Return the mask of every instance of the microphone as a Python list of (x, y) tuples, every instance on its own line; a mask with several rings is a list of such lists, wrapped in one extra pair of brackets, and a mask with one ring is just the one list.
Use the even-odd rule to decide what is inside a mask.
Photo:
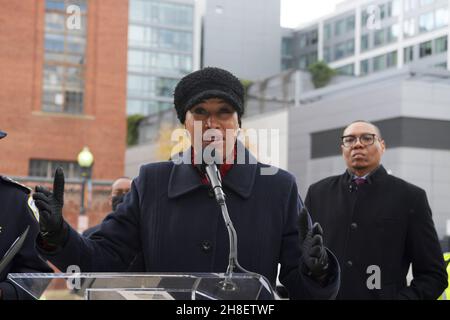
[(355, 192), (359, 189), (357, 187), (352, 181), (349, 185), (349, 191), (350, 193)]
[(214, 193), (216, 199), (219, 204), (220, 205), (225, 204), (225, 193), (224, 193), (222, 188), (221, 177), (216, 164), (213, 162), (209, 164), (204, 165), (204, 170), (206, 173), (209, 183), (210, 183)]

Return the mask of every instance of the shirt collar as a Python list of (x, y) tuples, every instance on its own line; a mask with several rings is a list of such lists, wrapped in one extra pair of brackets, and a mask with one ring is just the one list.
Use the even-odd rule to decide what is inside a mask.
[(367, 183), (371, 184), (379, 178), (385, 175), (387, 175), (387, 172), (381, 163), (377, 168), (362, 177), (359, 177), (354, 174), (348, 168), (345, 173), (348, 184), (357, 178), (361, 178), (366, 179)]

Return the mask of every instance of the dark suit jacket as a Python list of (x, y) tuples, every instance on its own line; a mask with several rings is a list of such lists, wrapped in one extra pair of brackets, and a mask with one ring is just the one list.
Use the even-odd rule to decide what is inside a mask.
[[(136, 254), (141, 254), (144, 261), (143, 271), (187, 273), (198, 272), (225, 272), (228, 264), (229, 244), (228, 235), (220, 209), (208, 187), (202, 184), (196, 169), (190, 164), (175, 165), (172, 161), (143, 165), (137, 178), (133, 181), (131, 189), (117, 209), (104, 220), (99, 230), (88, 238), (80, 237), (74, 230), (70, 230), (69, 238), (62, 251), (52, 255), (47, 253), (48, 259), (62, 270), (72, 264), (80, 266), (83, 272), (104, 272), (125, 271)], [(299, 271), (301, 252), (298, 242), (298, 232), (297, 219), (302, 203), (298, 194), (295, 178), (288, 172), (280, 170), (274, 175), (261, 175), (261, 169), (268, 166), (256, 164), (235, 164), (223, 179), (229, 213), (238, 235), (238, 255), (241, 266), (249, 270), (263, 275), (275, 285), (278, 264), (281, 264), (280, 280), (287, 288), (292, 298), (334, 298), (339, 286), (339, 273), (337, 261), (330, 254), (330, 282), (323, 288)], [(191, 159), (188, 153), (185, 159)]]
[(52, 269), (39, 257), (35, 248), (35, 241), (38, 231), (38, 225), (27, 203), (30, 191), (29, 189), (5, 178), (0, 176), (0, 259), (4, 255), (9, 248), (19, 235), (23, 233), (28, 225), (30, 225), (30, 229), (27, 237), (21, 249), (17, 254), (12, 261), (0, 275), (0, 288), (2, 291), (3, 299), (30, 299), (31, 297), (24, 291), (7, 279), (7, 273), (31, 273), (52, 272)]
[[(385, 169), (381, 166), (368, 177), (368, 183), (358, 186), (351, 183), (351, 175), (347, 172), (342, 175), (327, 178), (310, 186), (305, 202), (310, 211), (313, 220), (319, 222), (323, 227), (325, 244), (336, 254), (341, 266), (341, 286), (337, 299), (436, 299), (447, 285), (447, 281), (442, 254), (425, 191), (392, 175), (388, 175)], [(381, 289), (368, 290), (367, 279), (375, 273), (367, 268), (372, 265), (379, 266), (381, 273)], [(413, 267), (414, 279), (409, 287), (407, 287), (406, 276), (411, 262)]]

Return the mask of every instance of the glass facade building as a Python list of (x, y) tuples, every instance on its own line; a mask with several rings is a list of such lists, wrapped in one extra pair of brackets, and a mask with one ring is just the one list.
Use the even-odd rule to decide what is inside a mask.
[(157, 116), (172, 108), (173, 94), (173, 89), (180, 78), (193, 70), (194, 48), (194, 1), (135, 0), (129, 0), (128, 57), (127, 102), (127, 115), (140, 114), (146, 116), (155, 115)]
[[(307, 69), (308, 65), (318, 60), (323, 60), (342, 74), (364, 75), (413, 63), (421, 64), (430, 67), (448, 68), (449, 56), (447, 52), (447, 46), (449, 34), (449, 2), (445, 0), (356, 0), (345, 2), (337, 7), (335, 12), (325, 17), (319, 19), (300, 29), (292, 31), (291, 58), (288, 64), (282, 60), (282, 69), (292, 68)], [(318, 37), (312, 37), (312, 33)], [(308, 41), (311, 37), (314, 41)]]

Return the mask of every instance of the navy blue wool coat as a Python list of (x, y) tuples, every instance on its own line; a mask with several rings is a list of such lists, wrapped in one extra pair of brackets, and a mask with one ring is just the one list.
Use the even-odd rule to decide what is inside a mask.
[[(116, 272), (125, 271), (136, 256), (141, 255), (143, 259), (142, 271), (187, 273), (198, 272), (225, 272), (228, 264), (229, 242), (221, 211), (208, 186), (202, 184), (199, 174), (191, 164), (176, 164), (172, 161), (143, 165), (138, 176), (133, 182), (131, 190), (115, 211), (105, 218), (98, 231), (86, 239), (70, 228), (68, 240), (60, 251), (53, 254), (46, 254), (50, 261), (63, 271), (70, 265), (79, 265), (82, 272)], [(304, 299), (330, 299), (336, 296), (339, 286), (339, 265), (330, 252), (330, 280), (324, 288), (299, 271), (301, 252), (298, 240), (298, 214), (302, 206), (294, 176), (280, 169), (275, 175), (261, 175), (261, 169), (269, 166), (254, 162), (254, 164), (235, 164), (223, 179), (229, 213), (237, 232), (239, 263), (246, 269), (263, 275), (274, 285), (276, 281), (278, 264), (281, 264), (280, 281), (287, 289), (291, 298)], [(185, 159), (191, 159), (188, 151)], [(252, 156), (246, 149), (246, 156)]]

